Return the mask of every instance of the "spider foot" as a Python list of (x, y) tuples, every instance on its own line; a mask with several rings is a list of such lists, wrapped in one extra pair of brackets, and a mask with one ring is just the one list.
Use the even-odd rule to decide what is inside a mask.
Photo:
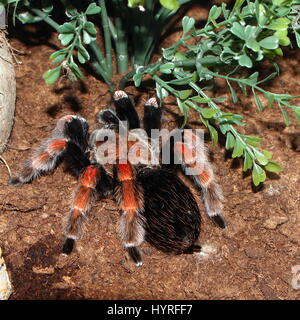
[(221, 214), (215, 214), (217, 215), (210, 216), (210, 217), (215, 224), (219, 227), (223, 229), (227, 228), (226, 227), (226, 223), (225, 220)]
[(187, 249), (186, 250), (184, 253), (188, 254), (192, 254), (198, 252), (200, 252), (202, 248), (201, 246), (197, 244), (194, 244), (192, 245)]
[(143, 264), (143, 262), (141, 252), (139, 248), (137, 247), (127, 247), (126, 249), (129, 255), (137, 267), (142, 266)]
[(75, 240), (71, 238), (67, 238), (64, 243), (63, 245), (62, 252), (64, 255), (68, 255), (72, 252), (74, 248)]

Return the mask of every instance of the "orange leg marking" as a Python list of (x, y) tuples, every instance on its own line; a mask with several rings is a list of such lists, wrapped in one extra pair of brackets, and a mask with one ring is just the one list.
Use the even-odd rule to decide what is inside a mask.
[(118, 163), (117, 165), (118, 173), (118, 177), (120, 182), (122, 182), (127, 180), (131, 180), (133, 179), (133, 175), (132, 171), (131, 166), (129, 163), (125, 163), (125, 164)]
[(84, 212), (88, 209), (89, 200), (90, 196), (92, 190), (91, 189), (84, 186), (81, 186), (78, 191), (75, 197), (73, 207), (74, 205), (74, 215), (78, 214), (78, 215)]
[(64, 139), (58, 139), (56, 140), (55, 140), (48, 145), (47, 150), (51, 156), (55, 155), (57, 152), (63, 150), (67, 145), (67, 141)]
[(133, 174), (130, 163), (122, 164), (118, 163), (120, 164), (117, 164), (119, 181), (121, 182), (122, 192), (122, 210), (128, 213), (128, 219), (133, 219), (133, 218), (135, 214), (139, 209), (139, 204), (136, 195), (133, 179)]
[[(195, 163), (195, 157), (196, 155), (194, 150), (192, 150), (183, 143), (181, 142), (176, 142), (174, 146), (174, 150), (179, 154), (181, 154), (183, 162), (190, 165), (194, 163)], [(183, 158), (184, 156), (184, 160)]]
[(210, 174), (206, 171), (202, 171), (199, 175), (199, 177), (201, 184), (206, 185), (208, 185), (211, 180), (211, 178)]
[(89, 188), (95, 188), (97, 183), (97, 180), (98, 168), (95, 167), (90, 165), (85, 170), (82, 176), (80, 181), (82, 185), (83, 186)]
[(40, 154), (32, 161), (32, 167), (37, 170), (41, 168), (44, 164), (45, 163), (49, 160), (50, 156), (48, 152), (44, 152)]
[(131, 218), (133, 217), (135, 212), (139, 210), (139, 207), (135, 192), (134, 185), (132, 180), (127, 180), (129, 181), (123, 181), (122, 184), (123, 201), (122, 202), (122, 209), (128, 213), (129, 214), (129, 218)]

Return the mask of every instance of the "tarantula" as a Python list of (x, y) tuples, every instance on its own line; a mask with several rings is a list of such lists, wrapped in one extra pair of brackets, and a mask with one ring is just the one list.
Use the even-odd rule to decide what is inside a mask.
[[(196, 147), (183, 141), (183, 132), (179, 130), (180, 138), (175, 141), (170, 135), (167, 140), (170, 144), (170, 161), (166, 164), (161, 164), (161, 148), (159, 148), (156, 164), (150, 164), (143, 160), (135, 161), (141, 154), (141, 150), (137, 150), (134, 157), (128, 160), (128, 149), (133, 146), (133, 141), (125, 137), (126, 134), (136, 136), (140, 126), (140, 120), (132, 102), (124, 91), (118, 90), (113, 95), (115, 109), (106, 109), (98, 114), (98, 128), (89, 135), (89, 123), (80, 116), (68, 115), (59, 119), (50, 137), (42, 142), (40, 146), (24, 164), (20, 173), (10, 179), (9, 184), (13, 186), (19, 186), (32, 181), (41, 175), (52, 171), (60, 162), (65, 162), (79, 180), (79, 184), (74, 194), (69, 215), (67, 216), (64, 232), (65, 238), (62, 250), (63, 254), (71, 254), (76, 239), (80, 239), (85, 218), (91, 210), (94, 202), (112, 194), (118, 205), (120, 213), (118, 228), (120, 238), (123, 245), (136, 265), (139, 266), (143, 263), (140, 245), (145, 240), (158, 249), (171, 254), (191, 253), (202, 250), (197, 243), (200, 231), (200, 213), (196, 200), (188, 187), (177, 175), (178, 170), (198, 169), (197, 173), (190, 176), (196, 187), (201, 190), (207, 214), (220, 228), (225, 228), (225, 222), (221, 214), (223, 197), (221, 189), (215, 180), (213, 171), (203, 146), (198, 147), (202, 151), (200, 160), (195, 161)], [(150, 133), (161, 128), (161, 108), (154, 97), (145, 102), (143, 124), (146, 134), (140, 145), (149, 150), (153, 138)], [(116, 148), (112, 148), (112, 143), (107, 136), (115, 133), (114, 143)], [(198, 139), (196, 134), (189, 132), (188, 136), (193, 141)]]

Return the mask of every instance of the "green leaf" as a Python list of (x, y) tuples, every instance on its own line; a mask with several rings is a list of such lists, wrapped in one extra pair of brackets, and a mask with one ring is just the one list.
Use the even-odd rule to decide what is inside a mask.
[[(174, 53), (175, 49), (171, 48), (162, 48), (163, 57), (167, 60), (172, 60), (174, 57)], [(180, 59), (175, 59), (176, 60), (185, 60), (186, 58), (183, 54), (179, 53), (177, 53), (176, 52), (175, 57), (176, 58), (180, 56)], [(185, 58), (182, 58), (183, 57)]]
[(264, 154), (256, 149), (253, 149), (253, 150), (255, 157), (261, 165), (266, 165), (268, 162), (268, 160)]
[(216, 145), (218, 141), (218, 135), (217, 131), (213, 126), (208, 123), (210, 122), (207, 122), (207, 127), (209, 131), (212, 141), (213, 145)]
[(185, 85), (187, 84), (192, 80), (193, 76), (188, 76), (186, 77), (185, 77), (177, 79), (172, 80), (167, 82), (168, 84), (181, 85)]
[(187, 34), (193, 27), (195, 23), (195, 19), (187, 16), (185, 16), (182, 20), (183, 31), (183, 35)]
[(56, 51), (50, 55), (49, 59), (52, 60), (53, 60), (54, 63), (58, 63), (62, 61), (65, 57), (67, 52), (67, 49), (66, 48)]
[(184, 102), (177, 98), (177, 103), (179, 108), (181, 112), (184, 116), (184, 121), (181, 127), (185, 127), (186, 124), (188, 120), (188, 112), (189, 108), (188, 107)]
[(97, 6), (95, 2), (92, 2), (92, 4), (91, 2), (85, 12), (85, 14), (89, 15), (96, 14), (101, 12), (101, 7)]
[(83, 24), (83, 29), (88, 33), (89, 33), (90, 36), (94, 37), (97, 33), (97, 31), (94, 24), (92, 22), (88, 21)]
[(231, 128), (231, 126), (225, 123), (226, 124), (220, 124), (219, 126), (220, 130), (224, 136), (227, 132), (229, 132)]
[(180, 7), (179, 6), (178, 0), (160, 0), (160, 4), (164, 7), (170, 10), (176, 10)]
[(245, 149), (244, 155), (244, 159), (243, 170), (244, 172), (252, 168), (253, 164), (253, 161), (251, 157), (247, 151)]
[(83, 30), (83, 42), (86, 44), (90, 44), (93, 40), (94, 42), (95, 38), (91, 37), (89, 33), (87, 31)]
[(219, 112), (219, 110), (208, 108), (201, 108), (200, 110), (201, 114), (204, 118), (209, 119), (213, 117), (214, 117), (215, 114)]
[(182, 91), (178, 91), (179, 97), (181, 100), (185, 100), (192, 94), (193, 90), (180, 90)]
[(29, 24), (38, 22), (42, 21), (42, 18), (34, 16), (28, 12), (23, 12), (19, 14), (18, 13), (17, 18), (24, 24)]
[(288, 36), (287, 37), (288, 31), (289, 30), (279, 30), (275, 32), (274, 36), (276, 36), (279, 40), (279, 45), (284, 46), (288, 46), (290, 44), (290, 40)]
[(145, 0), (128, 0), (128, 7), (133, 8), (134, 8), (141, 5), (141, 6), (145, 6), (144, 5)]
[(244, 149), (243, 145), (239, 139), (236, 139), (234, 146), (233, 152), (232, 154), (232, 158), (236, 158), (241, 156), (243, 153)]
[(77, 10), (74, 6), (70, 5), (67, 5), (65, 12), (66, 14), (69, 18), (73, 18), (77, 16), (78, 15), (78, 11)]
[(255, 186), (257, 186), (262, 182), (264, 182), (266, 178), (266, 174), (263, 168), (262, 168), (254, 162), (253, 163), (252, 179)]
[(60, 33), (73, 33), (75, 32), (75, 28), (73, 24), (69, 22), (68, 22), (64, 23), (65, 24), (59, 26), (58, 31)]
[(254, 147), (258, 147), (259, 146), (262, 139), (263, 138), (253, 136), (243, 135), (243, 138), (245, 142), (249, 145)]
[(258, 77), (259, 73), (258, 72), (254, 72), (254, 73), (250, 75), (250, 76), (247, 80), (248, 83), (254, 85), (256, 85), (258, 81)]
[(277, 173), (282, 171), (283, 169), (281, 165), (273, 161), (269, 161), (265, 167), (264, 166), (265, 170), (266, 170), (270, 172), (274, 172)]
[(294, 107), (293, 111), (295, 115), (298, 122), (300, 123), (300, 110), (299, 109), (295, 109)]
[(272, 152), (271, 152), (267, 150), (262, 150), (263, 153), (265, 157), (269, 160), (271, 159), (273, 155)]
[(80, 69), (76, 63), (72, 62), (68, 63), (68, 65), (71, 70), (77, 79), (79, 79), (79, 80), (83, 78), (83, 75)]
[[(90, 56), (88, 52), (84, 46), (83, 46), (81, 42), (80, 41), (77, 45), (78, 53), (78, 57), (80, 62), (83, 63), (90, 60)], [(85, 62), (82, 62), (81, 62), (80, 59), (83, 61)]]
[(260, 46), (266, 49), (268, 49), (270, 50), (278, 48), (279, 42), (278, 38), (274, 36), (270, 36), (263, 39), (264, 40), (259, 41)]
[(238, 101), (238, 99), (235, 91), (231, 85), (229, 81), (227, 81), (227, 83), (229, 87), (231, 94), (233, 103), (237, 103)]
[(249, 56), (245, 53), (239, 57), (238, 61), (240, 66), (244, 66), (248, 68), (252, 68), (253, 64), (252, 61)]
[(52, 1), (50, 0), (43, 0), (41, 1), (42, 9), (43, 11), (47, 13), (50, 13), (53, 9)]
[(60, 75), (61, 71), (61, 66), (59, 66), (55, 68), (49, 70), (43, 74), (43, 78), (47, 84), (52, 84), (56, 82)]
[(284, 120), (286, 126), (289, 126), (290, 124), (289, 116), (287, 112), (284, 108), (280, 107)]
[(174, 68), (175, 65), (173, 64), (175, 63), (169, 62), (167, 63), (166, 63), (162, 65), (159, 67), (159, 71), (166, 74), (170, 74)]
[(257, 43), (256, 39), (252, 38), (248, 38), (247, 40), (246, 38), (246, 44), (247, 48), (251, 49), (252, 51), (256, 52), (260, 51), (260, 47), (258, 41)]
[(65, 46), (69, 44), (72, 40), (74, 37), (74, 33), (60, 33), (58, 37), (61, 42), (62, 45)]
[(210, 10), (207, 20), (209, 20), (216, 21), (214, 20), (218, 19), (222, 12), (222, 8), (215, 5), (213, 5)]
[(300, 37), (299, 33), (294, 30), (294, 34), (296, 39), (296, 42), (299, 49), (300, 47)]
[(80, 54), (81, 58), (81, 59), (85, 60), (85, 62), (90, 60), (90, 56), (87, 50), (82, 46), (78, 47), (78, 58)]
[(206, 104), (212, 100), (209, 98), (203, 98), (199, 96), (194, 96), (189, 99), (191, 100), (198, 103)]
[(280, 30), (286, 30), (288, 29), (288, 25), (291, 23), (290, 19), (286, 18), (279, 18), (271, 21), (271, 22), (267, 27), (267, 28), (275, 31)]
[(260, 99), (252, 87), (252, 90), (255, 100), (257, 106), (259, 111), (263, 111), (263, 107), (262, 103)]
[(238, 37), (239, 38), (243, 40), (245, 40), (245, 35), (244, 28), (240, 23), (236, 22), (234, 22), (230, 30), (231, 32), (232, 33)]
[(66, 54), (63, 54), (59, 55), (56, 57), (52, 59), (54, 64), (60, 63), (66, 58)]
[(226, 137), (226, 141), (225, 148), (228, 150), (233, 148), (235, 143), (235, 137), (229, 132), (228, 132)]
[[(133, 76), (133, 80), (134, 82), (136, 87), (139, 87), (141, 83), (143, 76), (143, 74), (141, 73), (137, 73)], [(156, 84), (157, 86), (157, 83)]]
[(278, 6), (278, 7), (282, 6), (282, 4), (287, 0), (272, 0), (272, 2), (274, 6)]
[(162, 100), (169, 95), (168, 91), (162, 87), (156, 82), (156, 91), (157, 97), (161, 100)]

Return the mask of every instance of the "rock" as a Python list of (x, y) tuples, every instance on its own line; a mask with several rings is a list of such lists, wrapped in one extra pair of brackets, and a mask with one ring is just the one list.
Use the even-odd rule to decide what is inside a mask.
[(285, 216), (273, 216), (266, 220), (265, 221), (263, 225), (266, 229), (270, 229), (271, 230), (276, 229), (276, 227), (283, 224), (288, 221), (288, 218)]
[(8, 300), (13, 291), (13, 289), (9, 278), (4, 260), (2, 256), (2, 252), (0, 247), (0, 300)]
[(51, 266), (47, 267), (39, 267), (33, 266), (32, 269), (33, 272), (37, 274), (47, 274), (45, 275), (53, 274), (55, 271), (54, 267)]
[(16, 85), (14, 67), (11, 53), (9, 49), (8, 44), (3, 31), (0, 31), (0, 91), (0, 154), (2, 153), (10, 136), (13, 124), (15, 107), (16, 93)]

